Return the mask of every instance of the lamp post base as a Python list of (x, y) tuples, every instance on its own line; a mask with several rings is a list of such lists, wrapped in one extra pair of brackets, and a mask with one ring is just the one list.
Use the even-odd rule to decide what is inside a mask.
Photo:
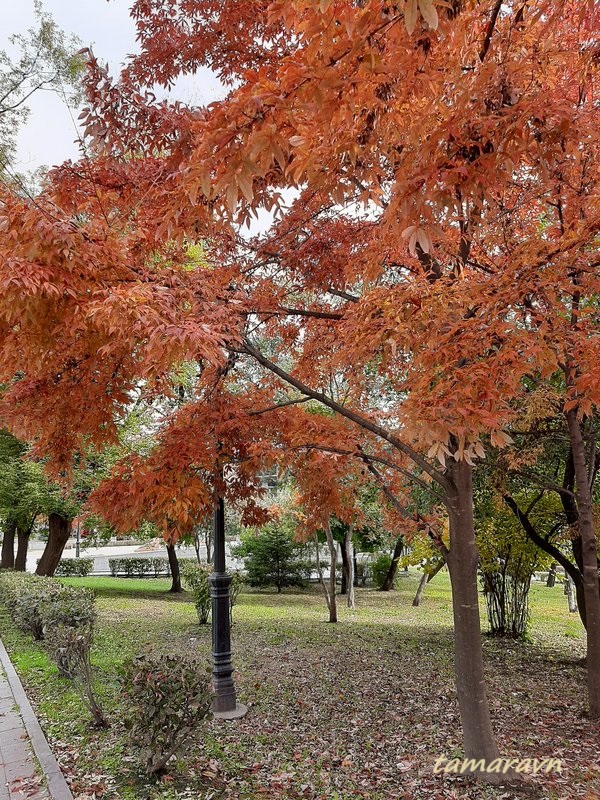
[(243, 718), (247, 714), (248, 710), (247, 706), (240, 703), (236, 703), (236, 707), (232, 710), (226, 711), (213, 711), (213, 717), (217, 719), (229, 720), (233, 720)]

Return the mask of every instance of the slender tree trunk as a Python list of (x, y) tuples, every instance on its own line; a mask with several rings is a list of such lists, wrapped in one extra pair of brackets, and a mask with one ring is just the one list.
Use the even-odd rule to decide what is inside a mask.
[(353, 584), (355, 588), (359, 586), (358, 571), (358, 566), (355, 546), (353, 544), (352, 551), (353, 573), (354, 578), (353, 579)]
[(68, 519), (57, 513), (51, 513), (48, 518), (49, 530), (48, 540), (36, 570), (36, 574), (42, 576), (53, 576), (57, 566), (62, 556), (64, 548), (70, 535), (71, 530), (72, 520)]
[(335, 593), (332, 598), (329, 588), (324, 578), (320, 557), (320, 548), (317, 535), (315, 533), (316, 563), (317, 572), (319, 579), (319, 581), (322, 587), (326, 601), (328, 611), (330, 615), (329, 621), (337, 621), (331, 619), (332, 605), (332, 601), (335, 605)]
[(398, 569), (399, 560), (404, 546), (404, 541), (403, 537), (399, 537), (396, 541), (392, 557), (392, 561), (390, 567), (381, 587), (380, 591), (389, 591), (393, 589)]
[(213, 564), (212, 542), (213, 538), (212, 530), (209, 526), (205, 532), (205, 544), (207, 556), (206, 557), (207, 564)]
[(354, 570), (354, 563), (352, 549), (353, 525), (350, 523), (345, 535), (343, 545), (343, 550), (346, 554), (346, 558), (345, 562), (347, 571), (346, 575), (347, 579), (347, 604), (348, 608), (355, 609), (355, 593)]
[(415, 607), (421, 606), (420, 605), (424, 592), (427, 585), (441, 570), (445, 565), (445, 561), (441, 561), (432, 572), (424, 572), (422, 576), (414, 598), (412, 604)]
[(24, 529), (19, 526), (17, 529), (18, 547), (15, 562), (15, 570), (23, 572), (26, 570), (26, 566), (29, 538), (31, 529)]
[(348, 561), (348, 554), (345, 545), (345, 536), (340, 545), (340, 551), (342, 562), (342, 569), (341, 580), (340, 595), (347, 595), (348, 591), (348, 572), (349, 568)]
[(579, 515), (579, 529), (582, 547), (583, 582), (586, 610), (587, 632), (587, 668), (589, 711), (591, 718), (600, 718), (600, 594), (598, 572), (597, 540), (594, 526), (592, 497), (585, 455), (585, 447), (580, 423), (577, 418), (575, 408), (566, 413), (576, 478), (576, 496)]
[(549, 570), (546, 583), (546, 587), (552, 588), (555, 586), (556, 580), (556, 575), (557, 565), (554, 561), (550, 566)]
[(193, 544), (196, 556), (197, 563), (199, 564), (201, 563), (200, 552), (200, 536), (198, 531), (196, 530), (193, 537)]
[(169, 564), (172, 580), (172, 584), (169, 591), (172, 593), (179, 593), (183, 592), (181, 581), (180, 568), (175, 546), (174, 544), (168, 544), (166, 546)]
[(335, 623), (338, 621), (337, 614), (336, 587), (337, 548), (337, 543), (334, 539), (328, 522), (325, 528), (325, 532), (330, 555), (330, 571), (328, 592), (330, 600), (329, 605), (329, 623)]
[(567, 597), (568, 601), (569, 613), (576, 613), (578, 610), (578, 606), (575, 591), (575, 585), (571, 577), (567, 574), (565, 582), (565, 593)]
[(413, 606), (416, 607), (420, 606), (420, 605), (424, 591), (429, 579), (429, 574), (426, 572), (424, 572), (421, 577), (415, 596), (412, 603)]
[(500, 756), (493, 733), (484, 679), (483, 658), (481, 639), (477, 573), (478, 561), (473, 515), (472, 468), (464, 461), (450, 463), (449, 472), (454, 487), (448, 491), (448, 506), (450, 530), (450, 546), (447, 561), (451, 580), (454, 623), (456, 684), (463, 732), (465, 758), (483, 759), (489, 763)]
[(14, 543), (16, 532), (16, 523), (7, 520), (4, 527), (2, 547), (1, 553), (0, 568), (7, 569), (13, 569), (15, 564), (15, 558)]

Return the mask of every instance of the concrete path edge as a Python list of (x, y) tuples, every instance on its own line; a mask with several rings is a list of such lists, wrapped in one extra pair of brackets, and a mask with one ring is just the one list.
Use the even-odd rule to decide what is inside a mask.
[(50, 748), (19, 678), (2, 641), (0, 639), (0, 662), (5, 673), (16, 703), (19, 707), (20, 711), (32, 748), (45, 776), (48, 789), (53, 800), (73, 800), (73, 796), (61, 770)]

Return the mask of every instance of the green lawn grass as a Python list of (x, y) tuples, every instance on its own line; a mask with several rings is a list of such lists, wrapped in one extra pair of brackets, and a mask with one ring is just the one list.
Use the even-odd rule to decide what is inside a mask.
[[(458, 710), (454, 692), (451, 596), (447, 573), (441, 572), (427, 588), (421, 608), (411, 606), (419, 575), (400, 576), (397, 590), (389, 593), (358, 589), (356, 611), (346, 609), (340, 597), (340, 623), (328, 625), (324, 600), (316, 587), (280, 594), (247, 590), (234, 610), (233, 645), (239, 699), (251, 707), (246, 719), (234, 723), (208, 722), (162, 783), (154, 784), (140, 772), (127, 746), (119, 681), (122, 662), (144, 647), (195, 648), (209, 661), (210, 626), (199, 627), (190, 596), (169, 594), (169, 581), (87, 577), (64, 579), (65, 583), (94, 588), (99, 616), (93, 656), (99, 695), (113, 723), (108, 731), (91, 730), (86, 709), (68, 682), (60, 678), (41, 646), (13, 629), (4, 611), (0, 613), (2, 637), (40, 715), (42, 724), (72, 781), (75, 796), (132, 800), (147, 798), (239, 798), (245, 800), (264, 798), (347, 800), (364, 797), (380, 800), (447, 797), (475, 798), (508, 797), (500, 790), (434, 775), (431, 767), (438, 755), (459, 756), (461, 743)], [(537, 782), (537, 797), (595, 799), (600, 786), (592, 755), (599, 752), (600, 731), (584, 717), (585, 673), (579, 662), (584, 654), (583, 630), (578, 615), (569, 614), (562, 588), (534, 584), (531, 591), (532, 619), (529, 642), (502, 641), (483, 635), (491, 710), (503, 755), (563, 757), (568, 776), (549, 775)]]

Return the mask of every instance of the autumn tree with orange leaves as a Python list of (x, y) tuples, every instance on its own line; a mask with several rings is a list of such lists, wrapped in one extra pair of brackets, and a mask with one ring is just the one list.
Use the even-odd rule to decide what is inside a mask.
[[(132, 6), (142, 53), (128, 61), (118, 82), (89, 54), (85, 124), (95, 158), (56, 169), (43, 193), (32, 202), (2, 191), (0, 278), (1, 381), (8, 384), (0, 408), (4, 423), (54, 456), (55, 469), (68, 471), (73, 453), (86, 442), (110, 442), (135, 390), (150, 398), (173, 391), (172, 366), (186, 360), (199, 365), (194, 397), (168, 418), (149, 457), (125, 460), (95, 498), (123, 526), (145, 510), (169, 537), (185, 530), (223, 493), (253, 522), (263, 513), (256, 499), (260, 470), (275, 463), (298, 473), (319, 498), (319, 525), (330, 513), (344, 519), (343, 492), (316, 490), (343, 480), (344, 470), (380, 489), (389, 513), (435, 538), (448, 564), (453, 592), (456, 679), (466, 756), (491, 762), (498, 757), (483, 678), (473, 506), (473, 471), (488, 449), (511, 447), (507, 427), (515, 420), (529, 385), (562, 373), (584, 559), (590, 714), (600, 717), (600, 597), (585, 426), (600, 400), (598, 317), (598, 118), (599, 8), (590, 0), (353, 2), (349, 0), (233, 2), (139, 0)], [(150, 88), (207, 65), (231, 88), (225, 99), (200, 109), (156, 101)], [(435, 521), (407, 511), (409, 487), (416, 485), (449, 515), (450, 545), (435, 536)], [(267, 209), (275, 215), (268, 232), (250, 239), (242, 230), (256, 212)], [(206, 246), (206, 264), (190, 263), (190, 246), (201, 240)], [(329, 412), (316, 415), (309, 399)]]

